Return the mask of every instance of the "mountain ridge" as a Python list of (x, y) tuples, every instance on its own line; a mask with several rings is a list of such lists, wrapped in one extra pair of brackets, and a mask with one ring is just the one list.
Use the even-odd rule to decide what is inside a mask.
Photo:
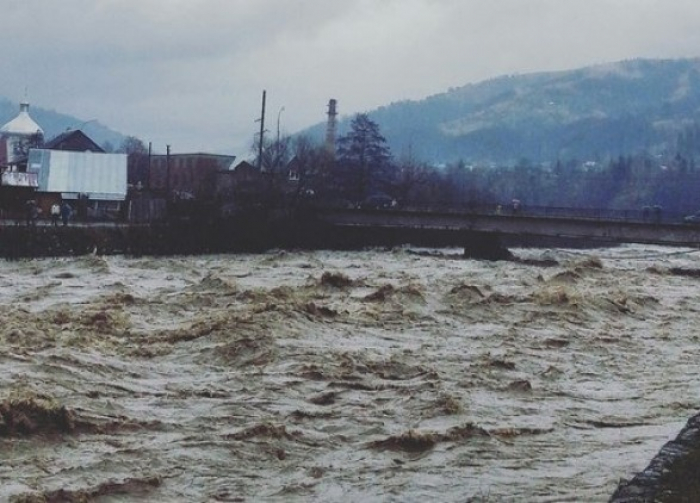
[[(411, 155), (425, 161), (436, 163), (462, 160), (475, 163), (515, 163), (525, 159), (537, 163), (557, 160), (616, 157), (645, 151), (651, 154), (669, 152), (685, 128), (700, 123), (700, 58), (668, 59), (646, 59), (641, 58), (560, 71), (537, 72), (520, 75), (505, 75), (455, 88), (418, 100), (403, 100), (366, 112), (379, 125), (395, 156)], [(350, 118), (343, 117), (338, 126), (339, 135), (346, 132)], [(323, 133), (324, 124), (307, 129), (306, 133), (316, 136)]]
[[(29, 113), (43, 130), (45, 139), (49, 140), (70, 129), (80, 129), (98, 144), (102, 146), (109, 144), (115, 149), (119, 148), (126, 136), (102, 124), (96, 119), (85, 120), (66, 114), (30, 105)], [(19, 104), (5, 98), (0, 98), (0, 125), (4, 124), (16, 117), (19, 112)]]

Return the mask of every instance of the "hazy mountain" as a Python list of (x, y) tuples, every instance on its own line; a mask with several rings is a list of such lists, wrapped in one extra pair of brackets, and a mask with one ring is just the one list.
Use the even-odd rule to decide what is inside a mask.
[[(63, 114), (51, 110), (47, 110), (30, 105), (29, 114), (44, 130), (45, 139), (48, 140), (69, 129), (80, 129), (98, 144), (101, 146), (108, 142), (115, 148), (119, 147), (126, 136), (112, 130), (95, 120), (86, 120)], [(15, 117), (19, 111), (19, 103), (14, 103), (4, 98), (0, 98), (0, 127)]]
[[(466, 85), (422, 100), (397, 102), (369, 112), (370, 117), (379, 124), (396, 157), (411, 155), (421, 160), (436, 162), (452, 161), (514, 163), (525, 159), (536, 162), (560, 159), (599, 159), (646, 150), (651, 153), (674, 151), (680, 131), (700, 124), (700, 59), (664, 60), (643, 60), (639, 59), (566, 71), (504, 76), (479, 83)], [(315, 137), (322, 138), (324, 125), (320, 124), (306, 131)], [(339, 125), (339, 135), (345, 132), (351, 118), (347, 117)]]

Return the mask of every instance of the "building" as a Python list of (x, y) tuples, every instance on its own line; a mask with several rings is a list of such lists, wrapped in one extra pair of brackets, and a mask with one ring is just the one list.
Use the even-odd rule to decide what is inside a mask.
[(161, 194), (169, 199), (193, 199), (201, 201), (215, 201), (217, 173), (231, 170), (236, 156), (199, 153), (184, 154), (158, 155), (151, 156), (147, 179), (145, 185), (152, 193)]
[(144, 223), (164, 220), (168, 218), (179, 218), (200, 217), (211, 214), (216, 204), (216, 188), (218, 172), (230, 171), (236, 156), (201, 153), (188, 153), (160, 155), (131, 154), (128, 169), (129, 200), (127, 218), (131, 221)]
[(41, 127), (33, 120), (29, 114), (29, 103), (23, 101), (20, 105), (20, 110), (18, 115), (0, 128), (0, 168), (2, 171), (21, 172), (26, 165), (27, 155), (30, 148), (42, 146), (44, 133)]
[(125, 154), (106, 154), (102, 148), (80, 130), (69, 130), (44, 143), (44, 130), (29, 116), (29, 104), (23, 101), (18, 115), (0, 128), (0, 210), (7, 216), (19, 217), (29, 199), (36, 200), (43, 214), (48, 215), (50, 206), (61, 200), (70, 200), (81, 216), (99, 218), (117, 213), (126, 197), (126, 180), (127, 174)]
[(216, 198), (222, 208), (223, 215), (228, 215), (245, 208), (253, 207), (261, 203), (265, 187), (265, 176), (257, 167), (246, 161), (242, 161), (232, 169), (224, 171), (220, 171), (217, 175), (216, 186)]
[(222, 213), (226, 216), (265, 204), (271, 207), (291, 207), (298, 203), (300, 198), (309, 198), (313, 193), (310, 184), (311, 178), (310, 174), (305, 172), (303, 163), (295, 155), (277, 174), (270, 171), (261, 172), (257, 167), (246, 161), (242, 161), (231, 170), (218, 172), (216, 198), (222, 208)]
[(0, 128), (0, 214), (4, 217), (20, 217), (24, 214), (26, 201), (32, 198), (38, 185), (36, 174), (26, 172), (27, 155), (30, 148), (42, 145), (44, 131), (29, 115), (29, 104), (23, 101), (20, 105), (19, 114)]
[(69, 130), (44, 143), (42, 148), (50, 150), (74, 151), (83, 152), (90, 152), (105, 153), (104, 149), (98, 145), (84, 133), (78, 129), (76, 130)]
[(28, 158), (27, 173), (35, 175), (37, 180), (36, 193), (39, 205), (45, 214), (52, 203), (67, 199), (77, 212), (79, 217), (96, 219), (117, 218), (127, 194), (127, 154), (110, 154), (102, 152), (42, 149), (30, 149)]

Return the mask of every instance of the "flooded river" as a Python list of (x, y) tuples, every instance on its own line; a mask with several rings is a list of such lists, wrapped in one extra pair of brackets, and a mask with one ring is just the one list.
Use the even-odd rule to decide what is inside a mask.
[(661, 247), (629, 246), (587, 251), (514, 249), (518, 261), (492, 262), (461, 259), (458, 250), (393, 249), (352, 252), (271, 252), (266, 254), (164, 258), (86, 257), (0, 262), (0, 501), (83, 501), (224, 502), (281, 501), (606, 502), (621, 480), (641, 470), (699, 408), (700, 253)]

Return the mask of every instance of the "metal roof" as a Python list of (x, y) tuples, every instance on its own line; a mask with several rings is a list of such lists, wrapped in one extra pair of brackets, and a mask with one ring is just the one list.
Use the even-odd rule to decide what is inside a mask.
[(38, 192), (62, 193), (66, 198), (73, 198), (80, 194), (87, 194), (90, 199), (97, 200), (125, 200), (127, 191), (127, 155), (87, 152), (63, 151), (40, 149), (31, 149), (29, 153), (27, 172), (38, 174)]

